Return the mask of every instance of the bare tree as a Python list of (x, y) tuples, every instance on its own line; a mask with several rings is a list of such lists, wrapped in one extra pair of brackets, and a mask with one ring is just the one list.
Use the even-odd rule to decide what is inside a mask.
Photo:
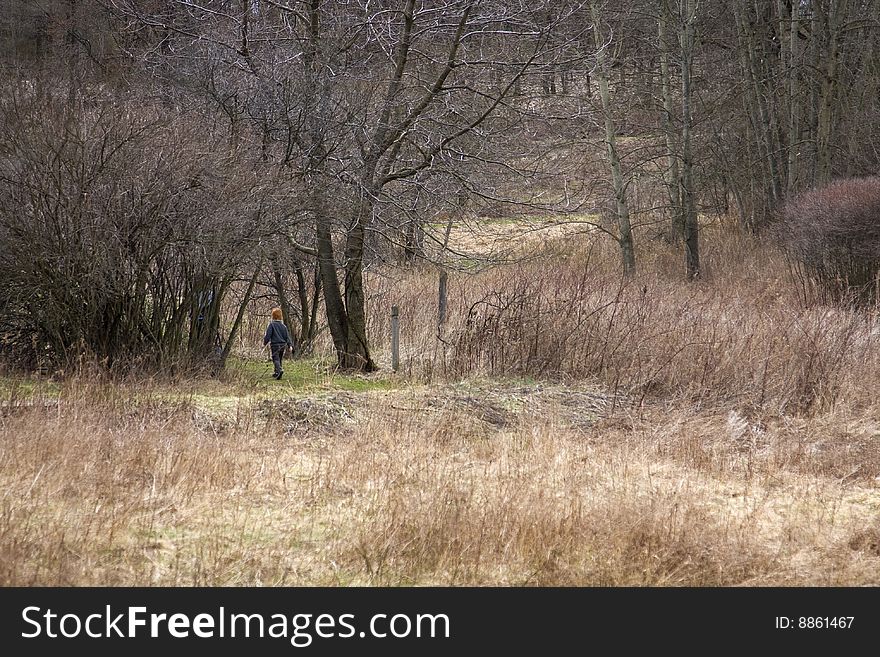
[(595, 74), (598, 81), (604, 119), (605, 142), (613, 185), (618, 233), (617, 239), (620, 245), (624, 273), (630, 275), (634, 274), (636, 266), (634, 246), (627, 196), (626, 186), (617, 149), (616, 130), (611, 112), (611, 102), (608, 81), (608, 69), (605, 52), (608, 45), (603, 39), (600, 27), (600, 11), (596, 2), (592, 2), (590, 6), (596, 50), (597, 66)]
[[(241, 145), (245, 129), (265, 162), (283, 168), (307, 190), (300, 207), (313, 216), (314, 232), (305, 242), (295, 241), (295, 248), (318, 261), (327, 322), (341, 368), (375, 370), (365, 326), (364, 266), (375, 237), (384, 235), (381, 214), (420, 181), (451, 162), (447, 154), (479, 145), (480, 131), (505, 104), (518, 80), (534, 65), (559, 17), (549, 26), (536, 21), (534, 7), (526, 3), (455, 0), (439, 3), (407, 1), (391, 6), (366, 2), (340, 4), (318, 0), (303, 2), (174, 2), (175, 12), (152, 12), (129, 0), (106, 0), (122, 19), (155, 29), (163, 41), (175, 44), (172, 58), (153, 48), (142, 55), (155, 73), (164, 79), (204, 90), (229, 122), (232, 140)], [(422, 235), (418, 222), (410, 221), (406, 247), (414, 251)], [(512, 61), (503, 56), (504, 43), (518, 40), (523, 59)], [(494, 41), (490, 57), (483, 51), (487, 38)]]
[(680, 195), (681, 211), (683, 219), (686, 273), (688, 280), (695, 280), (700, 274), (699, 239), (699, 228), (694, 199), (695, 194), (694, 185), (691, 134), (692, 126), (691, 107), (692, 99), (691, 78), (694, 48), (694, 22), (696, 18), (696, 0), (680, 0), (680, 55), (682, 90), (681, 94), (682, 110), (682, 158)]

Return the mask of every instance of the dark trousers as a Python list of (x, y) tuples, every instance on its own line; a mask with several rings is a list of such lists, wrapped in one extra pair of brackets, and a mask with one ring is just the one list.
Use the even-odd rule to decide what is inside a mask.
[(283, 344), (271, 344), (271, 354), (274, 367), (274, 373), (277, 377), (282, 371), (282, 359), (287, 345), (282, 343)]

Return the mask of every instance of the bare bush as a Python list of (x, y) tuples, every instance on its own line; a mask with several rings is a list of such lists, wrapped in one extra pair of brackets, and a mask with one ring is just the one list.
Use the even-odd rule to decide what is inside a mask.
[(804, 283), (815, 284), (822, 300), (837, 301), (851, 299), (869, 303), (877, 298), (878, 275), (880, 271), (880, 176), (837, 181), (794, 197), (784, 208), (782, 224), (775, 228), (776, 234), (796, 264), (796, 270)]
[(123, 370), (136, 361), (161, 365), (191, 354), (202, 356), (216, 348), (221, 304), (233, 280), (254, 251), (259, 231), (267, 229), (259, 219), (265, 202), (256, 196), (253, 177), (240, 175), (235, 160), (189, 120), (172, 111), (135, 108), (96, 93), (79, 96), (73, 104), (55, 94), (29, 90), (21, 86), (0, 103), (0, 281), (0, 349), (27, 367), (65, 365), (86, 354)]

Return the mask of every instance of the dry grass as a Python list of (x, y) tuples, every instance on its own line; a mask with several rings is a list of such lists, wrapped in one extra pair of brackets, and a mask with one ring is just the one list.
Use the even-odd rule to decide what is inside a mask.
[[(109, 387), (78, 389), (68, 383), (60, 405), (26, 404), (5, 408), (0, 429), (0, 582), (6, 585), (162, 584), (166, 585), (397, 584), (609, 585), (878, 584), (877, 520), (880, 503), (875, 481), (864, 474), (838, 475), (862, 463), (858, 454), (839, 449), (832, 465), (804, 460), (816, 443), (804, 426), (763, 427), (760, 439), (747, 422), (719, 416), (691, 419), (682, 413), (636, 413), (631, 403), (603, 404), (595, 388), (473, 382), (462, 385), (339, 395), (324, 402), (325, 407), (345, 409), (339, 418), (320, 414), (291, 425), (283, 415), (244, 401), (234, 412), (211, 416), (187, 402), (155, 404), (141, 391)], [(872, 426), (858, 429), (871, 438)]]
[(617, 255), (610, 246), (567, 240), (565, 251), (553, 259), (495, 268), (477, 275), (455, 274), (450, 279), (449, 321), (438, 340), (436, 321), (436, 275), (410, 274), (396, 280), (378, 279), (371, 320), (372, 335), (377, 336), (380, 360), (387, 360), (387, 308), (396, 303), (401, 309), (404, 370), (415, 380), (456, 379), (469, 376), (525, 376), (563, 380), (600, 379), (609, 389), (647, 399), (661, 398), (669, 402), (780, 414), (805, 414), (866, 407), (880, 395), (880, 332), (874, 312), (818, 305), (807, 308), (779, 253), (751, 237), (708, 235), (705, 245), (706, 280), (694, 285), (682, 285), (679, 257), (662, 248), (645, 248), (639, 259), (644, 273), (631, 280), (621, 280)]
[[(71, 379), (54, 388), (0, 387), (0, 579), (3, 585), (354, 585), (880, 585), (880, 423), (876, 422), (880, 363), (870, 314), (801, 305), (777, 255), (747, 238), (707, 242), (707, 281), (689, 287), (678, 282), (678, 259), (660, 248), (641, 253), (641, 263), (653, 273), (622, 284), (613, 251), (568, 243), (549, 264), (496, 268), (474, 276), (452, 275), (449, 322), (439, 339), (433, 326), (435, 274), (421, 271), (372, 280), (372, 335), (382, 336), (390, 303), (402, 306), (405, 368), (393, 386), (296, 387), (283, 394), (224, 386), (176, 396), (157, 384)], [(379, 360), (388, 358), (380, 336)]]

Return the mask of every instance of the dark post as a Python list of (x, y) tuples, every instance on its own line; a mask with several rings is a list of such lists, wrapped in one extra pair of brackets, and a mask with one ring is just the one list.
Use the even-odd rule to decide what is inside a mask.
[(396, 372), (399, 367), (399, 309), (396, 305), (392, 306), (391, 315), (391, 338), (392, 360), (392, 370)]
[(441, 325), (445, 323), (447, 311), (447, 289), (448, 273), (444, 268), (439, 275), (438, 302), (438, 324)]

